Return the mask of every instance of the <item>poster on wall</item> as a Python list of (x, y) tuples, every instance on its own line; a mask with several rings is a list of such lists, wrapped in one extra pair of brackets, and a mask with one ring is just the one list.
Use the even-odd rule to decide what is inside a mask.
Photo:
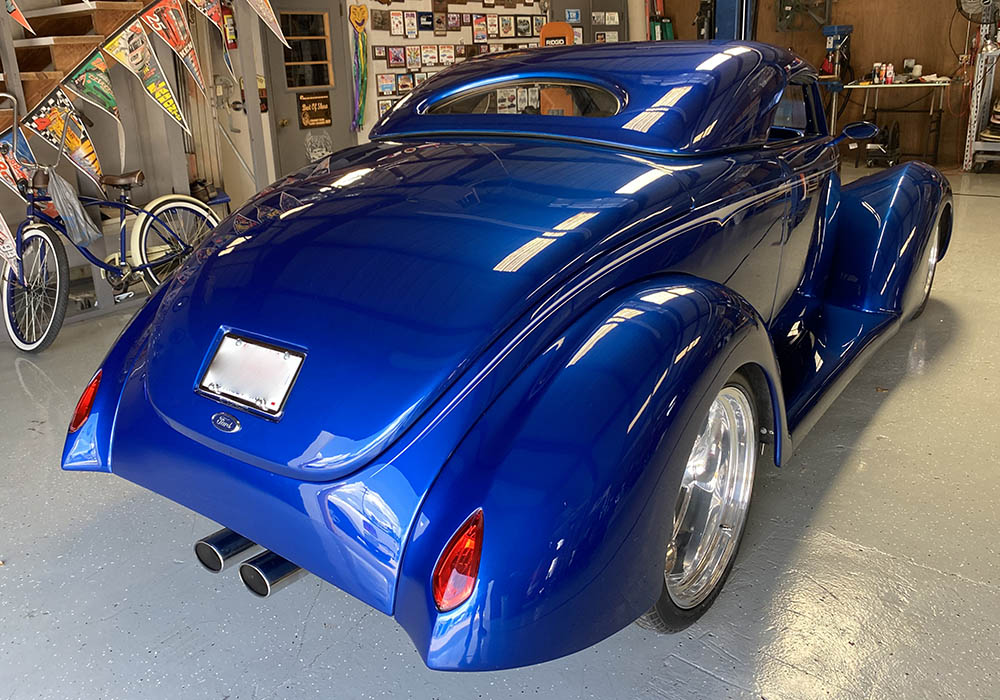
[(34, 34), (36, 34), (14, 0), (6, 0), (6, 10), (15, 21), (27, 30)]
[(145, 34), (140, 19), (136, 19), (115, 35), (103, 47), (107, 53), (140, 79), (150, 97), (187, 132), (190, 133), (185, 119), (166, 79), (163, 71), (148, 39)]
[(87, 129), (77, 117), (71, 102), (63, 90), (57, 88), (26, 116), (24, 123), (29, 129), (40, 136), (57, 150), (60, 146), (65, 128), (65, 154), (75, 166), (99, 187), (102, 173), (100, 163)]
[(404, 25), (404, 20), (403, 11), (397, 10), (392, 10), (390, 13), (390, 35), (395, 36), (405, 36)]
[[(0, 263), (5, 263), (10, 266), (12, 270), (18, 270), (18, 259), (14, 237), (6, 221), (0, 213)], [(4, 270), (5, 264), (0, 264), (0, 270)]]
[(488, 40), (488, 29), (486, 16), (482, 14), (472, 14), (473, 40), (474, 43), (486, 43)]
[(290, 47), (281, 30), (273, 10), (268, 0), (246, 0), (264, 23), (284, 45), (285, 47), (290, 48)]
[(207, 93), (201, 68), (188, 25), (181, 0), (159, 0), (140, 15), (142, 19), (153, 32), (167, 43), (185, 66), (203, 93)]
[(418, 35), (418, 20), (416, 11), (404, 11), (403, 15), (404, 25), (404, 33), (407, 39), (415, 39)]

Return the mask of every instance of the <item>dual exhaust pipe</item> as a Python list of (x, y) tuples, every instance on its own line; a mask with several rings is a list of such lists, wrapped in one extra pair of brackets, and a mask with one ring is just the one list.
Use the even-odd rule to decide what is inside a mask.
[[(239, 576), (246, 587), (257, 596), (265, 598), (302, 576), (306, 571), (271, 551), (266, 550), (243, 561), (239, 567)], [(197, 559), (206, 569), (214, 573), (222, 572), (228, 562), (260, 546), (226, 527), (194, 543), (194, 548)]]

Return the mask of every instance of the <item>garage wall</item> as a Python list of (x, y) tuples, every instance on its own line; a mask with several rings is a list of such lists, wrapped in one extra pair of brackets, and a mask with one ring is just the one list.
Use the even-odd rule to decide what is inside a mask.
[[(893, 62), (900, 71), (904, 58), (915, 57), (926, 74), (952, 75), (958, 70), (958, 61), (949, 45), (949, 25), (953, 45), (957, 51), (963, 52), (968, 24), (960, 15), (951, 22), (955, 12), (954, 0), (876, 0), (834, 0), (832, 24), (852, 24), (855, 29), (852, 39), (853, 65), (859, 74), (876, 62)], [(803, 30), (779, 33), (776, 29), (776, 0), (758, 0), (760, 4), (757, 27), (757, 40), (791, 48), (818, 68), (825, 56), (825, 40), (818, 25), (806, 19)], [(942, 120), (941, 164), (956, 164), (961, 160), (967, 119), (959, 114), (964, 108), (961, 85), (954, 85), (948, 95), (954, 112)], [(699, 4), (698, 0), (666, 0), (668, 15), (672, 18), (678, 39), (696, 39), (693, 23)], [(927, 118), (917, 114), (895, 115), (901, 124), (904, 151), (919, 151), (926, 131)], [(881, 106), (900, 106), (916, 98), (916, 93), (910, 91), (882, 92)], [(860, 118), (861, 104), (852, 104), (841, 119), (841, 124)]]

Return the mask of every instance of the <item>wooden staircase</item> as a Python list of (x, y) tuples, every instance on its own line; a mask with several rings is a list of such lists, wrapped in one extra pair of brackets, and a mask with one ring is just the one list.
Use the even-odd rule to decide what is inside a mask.
[[(117, 29), (130, 20), (142, 9), (145, 3), (128, 0), (97, 0), (89, 4), (65, 0), (62, 4), (25, 11), (24, 15), (35, 31), (35, 36), (23, 31), (24, 37), (12, 41), (26, 106), (29, 111), (39, 104), (66, 76), (98, 47)], [(0, 132), (6, 130), (12, 123), (12, 111), (4, 108), (0, 113)], [(0, 91), (11, 92), (3, 66), (0, 57)]]

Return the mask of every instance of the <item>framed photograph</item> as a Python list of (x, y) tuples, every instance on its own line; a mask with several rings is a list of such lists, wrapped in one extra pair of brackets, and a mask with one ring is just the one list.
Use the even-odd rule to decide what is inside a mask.
[(619, 41), (619, 33), (616, 29), (615, 31), (605, 31), (606, 39), (606, 43), (615, 43)]
[(461, 13), (461, 26), (472, 26), (472, 17), (471, 13)]
[(378, 114), (379, 118), (380, 118), (390, 111), (394, 104), (396, 100), (386, 99), (379, 99), (377, 102)]
[(413, 39), (417, 37), (418, 33), (417, 13), (414, 11), (404, 11), (404, 29), (406, 38)]
[(513, 15), (499, 15), (499, 36), (502, 38), (508, 38), (516, 36), (515, 30), (514, 17)]
[(496, 0), (483, 0), (482, 4), (483, 4), (484, 7), (491, 7), (495, 6), (496, 2)]
[(428, 76), (427, 72), (415, 72), (413, 75), (414, 83), (414, 87), (418, 87), (427, 80)]
[(489, 43), (491, 53), (501, 52), (507, 50), (508, 46), (506, 46), (502, 43)]
[(418, 12), (418, 27), (420, 31), (432, 31), (434, 26), (433, 17), (433, 12)]
[(540, 108), (540, 88), (536, 86), (528, 88), (528, 105), (537, 109)]
[(543, 15), (532, 15), (533, 31), (533, 36), (539, 36), (542, 28), (546, 22), (546, 17)]
[(581, 22), (581, 9), (565, 9), (565, 21), (570, 24), (577, 23), (577, 24)]
[(530, 16), (524, 15), (518, 15), (516, 18), (516, 37), (532, 37), (532, 20)]
[(404, 94), (412, 91), (414, 84), (412, 75), (408, 73), (397, 75), (397, 92), (400, 94)]
[(464, 58), (467, 54), (466, 48), (467, 48), (465, 44), (454, 45), (455, 54), (456, 58)]
[(410, 70), (414, 69), (418, 69), (422, 66), (421, 47), (417, 45), (405, 46), (405, 67)]
[(447, 13), (441, 12), (434, 12), (433, 17), (434, 27), (433, 32), (435, 36), (446, 36), (447, 32)]
[(517, 111), (522, 114), (528, 106), (528, 87), (517, 87)]
[(387, 67), (392, 68), (402, 68), (406, 66), (406, 60), (405, 47), (401, 46), (389, 46), (387, 49)]
[(438, 45), (421, 45), (421, 57), (423, 66), (436, 66), (438, 63)]
[(446, 66), (451, 65), (455, 63), (455, 54), (454, 45), (439, 45), (438, 50), (440, 64)]
[(386, 46), (382, 45), (373, 45), (372, 50), (373, 60), (385, 60), (387, 56)]
[(607, 39), (606, 38), (606, 32), (595, 32), (594, 37), (594, 43), (606, 43)]
[(390, 35), (395, 36), (405, 36), (404, 26), (403, 11), (399, 10), (392, 10), (390, 13)]
[(488, 39), (488, 32), (486, 16), (482, 14), (472, 14), (473, 43), (485, 44)]
[(379, 95), (394, 95), (396, 92), (396, 74), (392, 73), (378, 73), (376, 76), (377, 89)]
[(605, 19), (604, 24), (611, 26), (615, 26), (619, 25), (620, 21), (618, 12), (609, 11), (605, 13)]
[(486, 14), (487, 26), (487, 33), (490, 38), (495, 38), (499, 36), (499, 14)]
[(388, 31), (390, 27), (389, 20), (389, 10), (382, 10), (374, 9), (370, 11), (371, 23), (371, 29), (377, 31)]
[(605, 23), (606, 13), (602, 11), (595, 11), (591, 13), (592, 15), (592, 25), (604, 25)]
[(448, 31), (459, 31), (461, 28), (461, 13), (447, 13), (447, 27)]
[(580, 45), (584, 43), (583, 36), (583, 27), (573, 27), (573, 45)]

